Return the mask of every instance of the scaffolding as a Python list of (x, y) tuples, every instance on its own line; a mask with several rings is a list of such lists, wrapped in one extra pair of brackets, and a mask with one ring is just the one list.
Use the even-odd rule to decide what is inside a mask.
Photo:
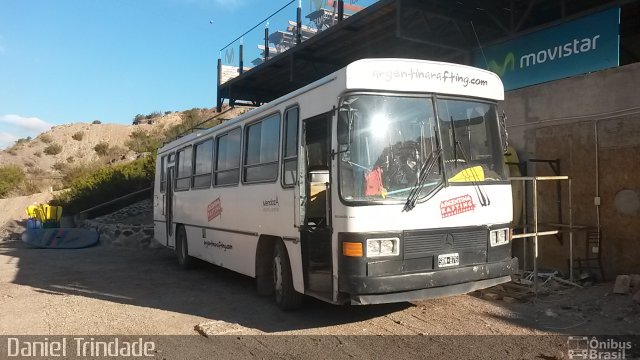
[[(533, 239), (533, 281), (534, 291), (537, 295), (539, 272), (538, 266), (539, 244), (539, 238), (545, 236), (558, 235), (562, 232), (568, 232), (569, 236), (569, 282), (574, 283), (573, 263), (574, 251), (573, 247), (574, 233), (579, 228), (584, 228), (574, 226), (573, 221), (572, 196), (572, 184), (570, 176), (523, 176), (519, 177), (509, 177), (510, 182), (520, 181), (522, 182), (524, 193), (522, 201), (523, 214), (522, 223), (517, 229), (521, 229), (523, 233), (513, 234), (512, 239), (524, 239), (523, 273), (527, 271), (527, 257), (528, 239)], [(569, 224), (546, 224), (554, 229), (541, 231), (538, 210), (538, 183), (541, 181), (568, 181), (568, 206)], [(527, 224), (527, 195), (526, 197), (527, 182), (531, 182), (532, 196), (532, 224)]]

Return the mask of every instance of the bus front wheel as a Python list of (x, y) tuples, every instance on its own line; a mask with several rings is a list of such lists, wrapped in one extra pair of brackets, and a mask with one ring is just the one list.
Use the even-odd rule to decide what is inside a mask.
[(188, 269), (194, 267), (194, 259), (188, 255), (188, 247), (186, 231), (184, 226), (178, 226), (176, 233), (176, 246), (175, 251), (177, 256), (178, 264), (184, 269)]
[(302, 295), (294, 290), (291, 268), (289, 259), (285, 245), (280, 241), (275, 244), (273, 258), (273, 276), (275, 299), (277, 305), (284, 310), (293, 310), (299, 308), (302, 302)]

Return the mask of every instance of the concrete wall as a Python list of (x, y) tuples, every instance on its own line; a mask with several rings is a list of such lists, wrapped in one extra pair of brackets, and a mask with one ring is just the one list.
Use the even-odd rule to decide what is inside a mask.
[[(520, 89), (509, 92), (502, 106), (508, 117), (508, 127), (510, 142), (516, 148), (521, 160), (534, 158), (543, 159), (560, 159), (561, 173), (572, 177), (574, 223), (593, 227), (597, 225), (597, 211), (594, 201), (598, 189), (601, 197), (600, 218), (602, 237), (601, 249), (605, 274), (609, 278), (616, 274), (637, 273), (640, 269), (640, 182), (640, 63), (625, 66)], [(561, 238), (547, 237), (541, 240), (540, 265), (550, 268), (568, 271), (568, 235)], [(557, 222), (558, 215), (556, 183), (546, 183), (539, 186), (540, 218), (542, 222)], [(586, 233), (576, 233), (576, 257), (591, 256), (584, 247)], [(529, 163), (528, 175), (552, 175), (548, 165)], [(563, 221), (568, 223), (568, 187), (565, 182), (562, 186)], [(596, 172), (596, 161), (600, 168)], [(599, 142), (596, 147), (596, 134)]]

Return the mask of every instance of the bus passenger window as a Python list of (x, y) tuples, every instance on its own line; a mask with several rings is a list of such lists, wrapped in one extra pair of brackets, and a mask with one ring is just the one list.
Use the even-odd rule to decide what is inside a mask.
[(285, 115), (284, 126), (283, 151), (282, 174), (282, 185), (286, 187), (295, 185), (297, 177), (297, 158), (298, 148), (297, 144), (298, 132), (299, 110), (297, 107), (288, 110)]
[(194, 146), (194, 165), (192, 185), (193, 188), (208, 188), (211, 184), (213, 145), (213, 140), (210, 139)]
[(160, 192), (162, 193), (165, 191), (166, 185), (167, 176), (166, 171), (166, 156), (162, 156), (161, 158), (160, 165)]
[(181, 150), (177, 154), (177, 163), (176, 167), (177, 171), (175, 188), (178, 190), (184, 190), (189, 189), (190, 185), (191, 171), (191, 154), (192, 150), (190, 146)]
[(273, 181), (277, 179), (278, 171), (278, 156), (280, 132), (280, 114), (275, 114), (265, 119), (247, 126), (245, 132), (245, 140), (246, 147), (243, 172), (243, 182), (258, 182)]
[(237, 184), (239, 179), (240, 157), (240, 149), (241, 129), (237, 128), (225, 134), (220, 136), (216, 140), (216, 163), (214, 179), (214, 184), (217, 186), (233, 185)]

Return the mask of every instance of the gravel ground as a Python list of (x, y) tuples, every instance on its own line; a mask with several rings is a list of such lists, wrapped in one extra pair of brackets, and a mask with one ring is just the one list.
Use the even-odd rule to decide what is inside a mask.
[[(376, 345), (349, 345), (349, 335), (417, 335), (408, 337), (384, 337), (381, 341), (390, 343), (379, 350), (410, 357), (427, 354), (415, 346), (429, 344), (433, 355), (444, 355), (442, 348), (452, 347), (451, 352), (464, 354), (477, 338), (441, 338), (436, 335), (495, 335), (640, 334), (639, 305), (632, 302), (629, 296), (609, 294), (612, 284), (604, 284), (584, 289), (565, 289), (544, 297), (513, 303), (468, 295), (419, 302), (368, 306), (334, 306), (306, 297), (303, 309), (295, 312), (281, 312), (270, 299), (257, 296), (252, 279), (208, 264), (201, 264), (197, 269), (186, 271), (179, 269), (172, 252), (165, 249), (138, 250), (97, 247), (80, 250), (48, 250), (28, 248), (18, 240), (17, 228), (9, 228), (0, 241), (0, 335), (58, 335), (73, 334), (96, 335), (192, 335), (186, 343), (206, 338), (200, 335), (233, 335), (233, 341), (216, 339), (217, 346), (228, 347), (226, 354), (245, 355), (244, 350), (258, 357), (280, 356), (288, 341), (279, 337), (269, 340), (249, 335), (329, 335), (338, 337), (319, 338), (295, 337), (302, 339), (293, 346), (301, 356), (323, 344), (341, 353), (339, 357), (376, 357)], [(566, 337), (528, 336), (496, 341), (502, 337), (491, 337), (476, 344), (482, 348), (494, 349), (478, 358), (526, 358), (532, 357), (560, 358), (566, 346)], [(418, 353), (401, 353), (412, 349)], [(398, 341), (410, 341), (402, 346)], [(245, 346), (238, 348), (238, 340)]]

